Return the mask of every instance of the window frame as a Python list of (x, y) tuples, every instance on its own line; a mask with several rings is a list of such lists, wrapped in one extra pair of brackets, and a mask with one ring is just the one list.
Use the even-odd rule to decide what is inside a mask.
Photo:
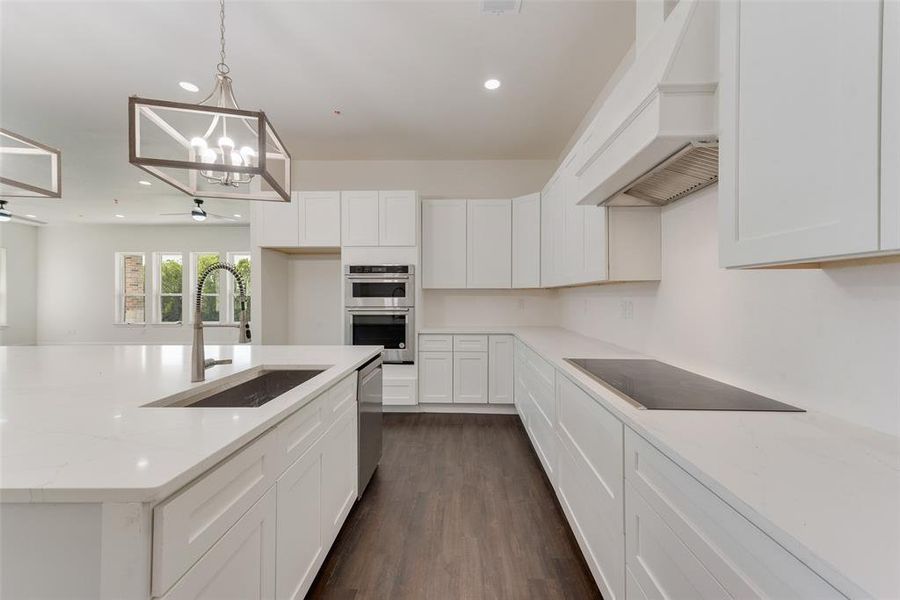
[[(129, 327), (145, 327), (148, 323), (148, 308), (147, 298), (148, 294), (147, 261), (147, 253), (143, 251), (117, 251), (114, 258), (115, 280), (114, 324)], [(124, 272), (125, 259), (130, 256), (138, 256), (142, 257), (143, 275), (143, 294), (128, 294), (125, 289)], [(144, 301), (144, 310), (143, 321), (126, 321), (125, 299), (128, 297), (142, 297)]]
[[(153, 254), (153, 301), (153, 324), (164, 326), (181, 326), (186, 322), (185, 315), (185, 310), (190, 309), (190, 305), (185, 303), (185, 294), (186, 284), (185, 277), (187, 270), (184, 268), (185, 264), (185, 252), (181, 251), (154, 251)], [(162, 285), (162, 276), (161, 269), (164, 257), (175, 257), (173, 256), (181, 257), (182, 273), (182, 281), (181, 285), (182, 289), (181, 293), (163, 292)], [(181, 319), (177, 321), (162, 321), (162, 301), (163, 297), (178, 297), (180, 296), (182, 300), (182, 306)]]

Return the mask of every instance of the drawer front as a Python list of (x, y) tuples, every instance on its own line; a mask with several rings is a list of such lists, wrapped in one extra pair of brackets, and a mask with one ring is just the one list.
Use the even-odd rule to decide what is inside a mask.
[(345, 411), (347, 407), (356, 402), (357, 398), (357, 372), (355, 371), (348, 375), (325, 393), (325, 406), (324, 410), (326, 422), (326, 429), (341, 414)]
[(604, 598), (611, 600), (621, 600), (624, 596), (625, 545), (623, 515), (624, 499), (622, 495), (612, 496), (609, 490), (597, 477), (590, 465), (580, 456), (572, 453), (562, 442), (557, 449), (558, 458), (557, 489), (560, 502), (587, 562)]
[(541, 381), (552, 389), (554, 386), (556, 370), (550, 363), (546, 361), (531, 349), (526, 347), (525, 352), (526, 358), (533, 368)]
[(163, 600), (221, 600), (225, 598), (239, 598), (243, 600), (274, 600), (276, 591), (276, 491), (273, 487), (240, 518), (234, 526), (203, 555), (163, 598)]
[[(538, 373), (533, 364), (529, 362), (525, 365), (524, 383), (531, 397), (536, 404), (542, 417), (547, 421), (550, 426), (555, 427), (557, 417), (556, 410), (556, 392), (554, 384), (548, 385), (546, 381), (542, 375)], [(555, 381), (555, 377), (551, 381)]]
[(782, 547), (632, 430), (626, 428), (625, 449), (625, 479), (635, 493), (626, 499), (626, 513), (636, 510), (628, 507), (628, 502), (640, 500), (652, 508), (672, 533), (703, 565), (730, 595), (742, 598), (842, 598), (841, 594)]
[[(640, 597), (706, 600), (717, 600), (732, 597), (666, 523), (629, 484), (626, 488), (626, 558), (631, 577), (627, 593), (629, 600)], [(740, 598), (750, 598), (751, 596), (736, 596)]]
[(546, 474), (552, 485), (556, 486), (557, 454), (557, 437), (551, 426), (541, 414), (533, 400), (528, 399), (524, 402), (527, 414), (527, 430), (530, 435), (533, 447), (541, 462)]
[(419, 346), (418, 350), (424, 352), (430, 351), (437, 352), (450, 352), (453, 348), (453, 335), (423, 334), (419, 336)]
[(386, 406), (396, 406), (417, 405), (417, 399), (416, 380), (411, 379), (397, 380), (391, 380), (385, 379), (383, 382), (383, 404)]
[(357, 389), (356, 372), (353, 372), (305, 406), (290, 416), (276, 427), (279, 451), (281, 455), (281, 464), (285, 469), (301, 456), (319, 439), (342, 411), (356, 400)]
[(283, 463), (276, 447), (276, 431), (270, 431), (227, 459), (223, 463), (154, 508), (153, 526), (152, 590), (154, 595), (162, 595), (247, 512), (274, 482)]
[(488, 352), (488, 335), (453, 335), (453, 351), (476, 352)]
[[(557, 406), (558, 415), (557, 426), (561, 441), (575, 457), (582, 461), (602, 493), (597, 501), (616, 504), (618, 515), (622, 512), (624, 478), (623, 461), (624, 425), (611, 413), (597, 403), (594, 399), (563, 375), (559, 375), (557, 379), (559, 400)], [(621, 517), (618, 521), (621, 530)]]

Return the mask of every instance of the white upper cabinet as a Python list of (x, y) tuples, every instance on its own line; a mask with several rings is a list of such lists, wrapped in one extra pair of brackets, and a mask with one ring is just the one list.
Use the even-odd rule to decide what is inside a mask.
[(881, 178), (881, 250), (900, 250), (900, 3), (893, 1), (884, 2), (884, 19), (882, 62), (882, 85)]
[(379, 191), (379, 246), (416, 246), (417, 221), (416, 217), (417, 195), (415, 191)]
[(540, 288), (541, 236), (540, 226), (541, 214), (541, 198), (539, 192), (512, 199), (512, 288)]
[(299, 192), (291, 192), (291, 202), (287, 203), (277, 202), (254, 202), (252, 215), (255, 244), (262, 247), (295, 247), (299, 245), (299, 236), (298, 221), (300, 199)]
[(468, 201), (467, 212), (467, 273), (466, 280), (468, 288), (511, 288), (512, 250), (512, 217), (510, 199), (480, 199)]
[(379, 246), (379, 191), (345, 191), (341, 193), (342, 231), (342, 246)]
[(342, 241), (344, 246), (416, 246), (417, 204), (417, 194), (413, 191), (347, 191), (341, 193), (342, 205)]
[(558, 208), (562, 201), (560, 178), (555, 175), (545, 187), (541, 195), (541, 287), (550, 287), (558, 284), (560, 278), (556, 268), (557, 263), (556, 256), (557, 239), (561, 233), (558, 226)]
[(299, 192), (296, 196), (298, 201), (299, 223), (299, 245), (314, 247), (339, 247), (341, 242), (341, 205), (340, 192), (334, 191), (313, 191), (309, 192)]
[[(787, 263), (879, 251), (880, 206), (879, 183), (882, 6), (881, 2), (763, 2), (738, 0), (720, 3), (721, 32), (720, 135), (720, 263), (727, 267)], [(896, 93), (896, 73), (887, 86)], [(885, 38), (896, 41), (896, 30)]]
[(467, 218), (467, 202), (463, 199), (424, 199), (422, 203), (422, 288), (466, 288)]

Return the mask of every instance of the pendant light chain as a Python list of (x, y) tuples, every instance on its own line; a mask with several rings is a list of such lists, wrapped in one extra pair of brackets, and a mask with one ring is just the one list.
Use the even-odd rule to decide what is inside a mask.
[(229, 73), (230, 69), (226, 63), (225, 34), (225, 5), (224, 0), (219, 0), (220, 8), (220, 61), (217, 67), (218, 72), (224, 75)]

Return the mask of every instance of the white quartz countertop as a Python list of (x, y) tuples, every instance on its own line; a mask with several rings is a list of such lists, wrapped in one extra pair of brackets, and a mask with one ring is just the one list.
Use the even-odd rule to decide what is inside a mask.
[[(649, 358), (628, 350), (562, 329), (551, 327), (452, 327), (422, 329), (419, 333), (514, 334), (603, 405), (763, 531), (846, 594), (857, 597), (900, 598), (900, 438), (859, 426), (813, 411), (801, 413), (639, 410), (567, 363), (562, 358)], [(789, 403), (791, 398), (774, 398)]]
[[(206, 358), (233, 358), (233, 364), (208, 368), (205, 383), (190, 383), (190, 346), (83, 345), (71, 346), (0, 347), (0, 499), (4, 502), (154, 502), (167, 496), (298, 409), (380, 352), (381, 346), (206, 346)], [(143, 407), (147, 403), (217, 387), (230, 380), (240, 379), (242, 372), (261, 367), (326, 368), (324, 372), (258, 408), (201, 408)]]

